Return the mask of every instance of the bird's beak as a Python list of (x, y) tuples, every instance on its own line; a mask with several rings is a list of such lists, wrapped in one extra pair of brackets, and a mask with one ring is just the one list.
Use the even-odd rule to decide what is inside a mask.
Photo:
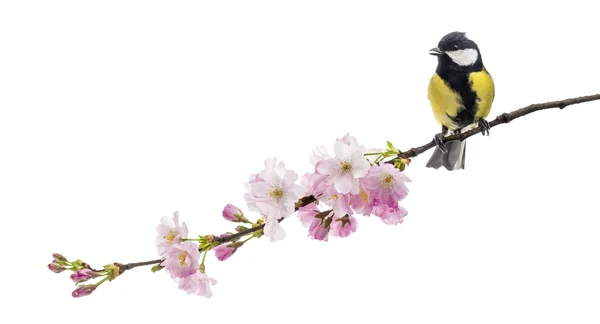
[(438, 56), (442, 54), (443, 52), (438, 48), (440, 47), (437, 47), (433, 48), (429, 50), (429, 54), (432, 55)]

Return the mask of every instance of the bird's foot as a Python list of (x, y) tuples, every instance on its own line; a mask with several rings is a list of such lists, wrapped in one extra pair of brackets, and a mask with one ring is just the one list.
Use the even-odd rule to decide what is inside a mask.
[(482, 118), (480, 118), (478, 122), (478, 125), (480, 129), (481, 127), (481, 132), (483, 136), (487, 135), (489, 136), (490, 125), (489, 122)]
[(434, 141), (437, 146), (441, 151), (442, 153), (447, 154), (448, 154), (448, 149), (446, 145), (443, 141), (444, 135), (441, 133), (439, 133), (434, 136)]

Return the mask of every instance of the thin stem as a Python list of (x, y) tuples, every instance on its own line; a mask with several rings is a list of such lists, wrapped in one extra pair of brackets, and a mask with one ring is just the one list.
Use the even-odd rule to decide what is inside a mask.
[(203, 266), (205, 261), (205, 259), (207, 255), (209, 250), (206, 250), (204, 254), (201, 262), (201, 266)]
[(248, 241), (254, 237), (255, 236), (251, 236), (246, 239), (240, 242), (243, 244), (244, 244)]
[(105, 276), (102, 280), (95, 284), (97, 286), (99, 286), (100, 285), (108, 279), (110, 278), (107, 276)]

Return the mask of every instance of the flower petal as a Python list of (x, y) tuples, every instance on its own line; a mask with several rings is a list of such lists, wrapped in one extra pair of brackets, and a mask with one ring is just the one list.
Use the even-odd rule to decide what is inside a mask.
[(333, 158), (330, 158), (319, 162), (316, 167), (317, 172), (324, 175), (332, 175), (336, 173), (337, 169), (338, 163), (337, 159)]
[(336, 158), (341, 159), (345, 159), (350, 157), (352, 152), (351, 153), (351, 148), (347, 144), (342, 141), (338, 140), (335, 144), (334, 146), (334, 150)]
[(264, 232), (265, 236), (269, 237), (271, 242), (273, 242), (281, 240), (285, 238), (286, 234), (283, 228), (279, 223), (278, 221), (273, 219), (269, 219), (266, 223), (264, 228)]
[(353, 179), (351, 175), (349, 174), (344, 174), (346, 175), (336, 177), (334, 180), (334, 184), (335, 188), (339, 193), (344, 194), (349, 193), (352, 188), (353, 184)]
[(361, 178), (365, 176), (368, 172), (370, 167), (370, 163), (361, 156), (360, 159), (355, 159), (352, 163), (352, 171), (351, 169), (352, 175), (356, 178)]

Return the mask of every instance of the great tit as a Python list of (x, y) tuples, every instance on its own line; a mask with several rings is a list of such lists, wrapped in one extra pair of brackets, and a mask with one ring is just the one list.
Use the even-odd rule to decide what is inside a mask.
[(426, 166), (437, 169), (442, 165), (448, 170), (464, 169), (465, 159), (466, 141), (453, 141), (443, 144), (442, 137), (449, 135), (456, 134), (478, 126), (482, 129), (482, 135), (489, 135), (489, 124), (485, 119), (489, 114), (495, 94), (494, 82), (491, 76), (483, 65), (481, 54), (477, 44), (471, 40), (462, 32), (453, 32), (446, 35), (439, 41), (438, 46), (430, 50), (429, 54), (437, 56), (438, 60), (437, 68), (429, 83), (428, 96), (434, 116), (442, 128), (441, 133), (435, 135), (434, 140), (437, 146)]

